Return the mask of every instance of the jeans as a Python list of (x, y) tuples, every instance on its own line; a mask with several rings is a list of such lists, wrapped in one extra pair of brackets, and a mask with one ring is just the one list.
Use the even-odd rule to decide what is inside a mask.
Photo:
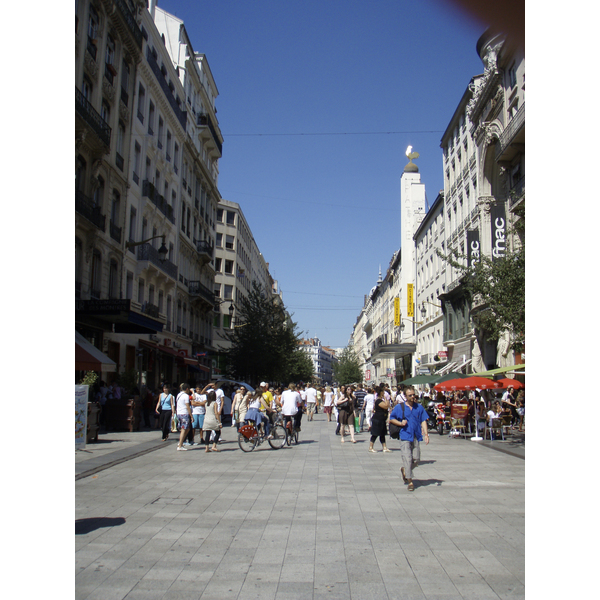
[(405, 471), (405, 475), (407, 479), (412, 479), (413, 475), (413, 469), (417, 467), (420, 460), (420, 447), (418, 439), (414, 439), (411, 443), (411, 441), (400, 440), (400, 444), (401, 454)]

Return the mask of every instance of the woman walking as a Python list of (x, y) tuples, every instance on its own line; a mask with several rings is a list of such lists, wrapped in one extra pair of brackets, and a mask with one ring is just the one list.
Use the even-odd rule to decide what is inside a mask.
[[(221, 426), (220, 415), (216, 401), (216, 392), (212, 389), (207, 392), (207, 398), (205, 407), (206, 411), (203, 426), (204, 436), (205, 452), (220, 452), (217, 447), (221, 432)], [(209, 448), (211, 435), (213, 431), (215, 434), (212, 449)]]
[(345, 388), (344, 395), (339, 397), (336, 402), (339, 413), (338, 419), (340, 425), (341, 443), (345, 443), (345, 429), (347, 425), (349, 426), (352, 443), (356, 443), (354, 436), (354, 398), (351, 387), (349, 386)]
[(158, 402), (155, 410), (160, 412), (159, 422), (159, 426), (162, 432), (162, 440), (167, 441), (169, 433), (171, 430), (171, 421), (174, 410), (174, 399), (170, 391), (170, 387), (165, 384), (163, 388), (163, 392), (159, 396)]
[(324, 393), (324, 405), (323, 410), (327, 417), (328, 422), (332, 421), (331, 420), (331, 416), (333, 407), (333, 392), (330, 386), (326, 386)]
[(240, 422), (244, 420), (248, 409), (249, 395), (246, 390), (244, 386), (241, 386), (235, 394), (232, 406), (232, 412), (236, 427), (239, 431)]
[(379, 437), (381, 443), (383, 448), (383, 452), (391, 452), (386, 445), (386, 438), (385, 438), (387, 431), (386, 424), (388, 416), (389, 402), (385, 397), (383, 384), (378, 388), (374, 402), (374, 410), (371, 422), (371, 435), (369, 448), (368, 452), (378, 452), (373, 448), (375, 440)]

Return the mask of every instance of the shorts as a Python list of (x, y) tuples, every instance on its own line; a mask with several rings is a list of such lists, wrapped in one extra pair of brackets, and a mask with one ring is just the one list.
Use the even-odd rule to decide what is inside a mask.
[(332, 406), (324, 406), (323, 409), (325, 414), (331, 414), (332, 412)]
[(186, 430), (191, 428), (191, 421), (190, 416), (187, 412), (186, 414), (177, 414), (178, 423), (181, 430)]
[(204, 420), (205, 414), (193, 414), (192, 417), (193, 417), (192, 422), (193, 429), (202, 429)]

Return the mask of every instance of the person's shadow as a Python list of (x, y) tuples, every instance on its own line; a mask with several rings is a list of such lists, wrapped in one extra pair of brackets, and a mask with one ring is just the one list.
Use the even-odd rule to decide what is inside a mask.
[(418, 487), (423, 487), (435, 485), (440, 486), (443, 484), (443, 480), (433, 479), (427, 479), (423, 480), (421, 479), (417, 479), (413, 481), (415, 489), (420, 488)]
[(126, 522), (125, 518), (120, 517), (118, 518), (95, 518), (79, 519), (75, 521), (75, 531), (76, 535), (89, 533), (99, 528), (112, 527), (124, 524)]

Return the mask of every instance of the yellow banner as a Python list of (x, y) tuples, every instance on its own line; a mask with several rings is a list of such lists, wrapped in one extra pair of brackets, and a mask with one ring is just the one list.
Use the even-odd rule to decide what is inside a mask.
[(400, 301), (400, 297), (395, 297), (394, 300), (394, 325), (398, 328), (401, 324)]
[(413, 284), (407, 284), (407, 316), (413, 318), (414, 318), (414, 305), (413, 288), (414, 288)]

